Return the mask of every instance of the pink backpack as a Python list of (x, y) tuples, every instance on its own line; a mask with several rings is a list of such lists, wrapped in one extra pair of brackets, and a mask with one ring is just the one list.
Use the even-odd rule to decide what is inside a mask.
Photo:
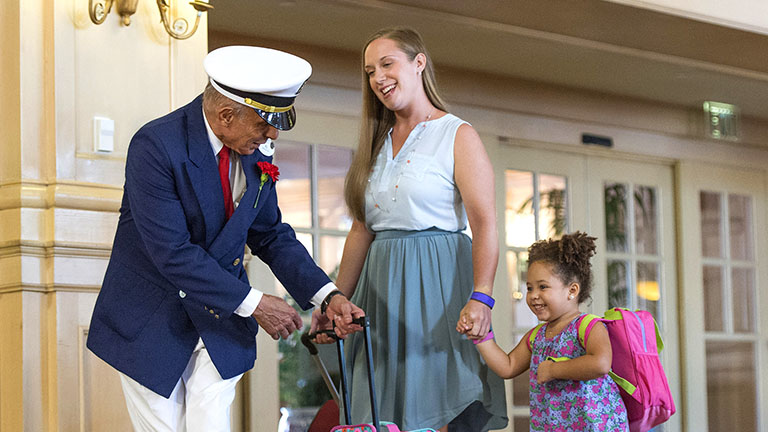
[[(663, 348), (663, 342), (653, 316), (649, 312), (641, 310), (633, 311), (621, 308), (614, 308), (605, 312), (604, 317), (589, 314), (580, 318), (578, 334), (580, 344), (586, 348), (586, 341), (593, 326), (598, 322), (604, 322), (609, 333), (613, 355), (611, 377), (619, 386), (622, 399), (627, 409), (630, 432), (645, 432), (669, 419), (676, 411), (667, 380), (658, 355)], [(530, 340), (532, 344), (540, 325), (531, 332)]]

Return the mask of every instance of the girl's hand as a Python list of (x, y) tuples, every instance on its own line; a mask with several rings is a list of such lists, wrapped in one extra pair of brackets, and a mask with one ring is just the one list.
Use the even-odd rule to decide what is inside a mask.
[(556, 362), (549, 360), (545, 360), (539, 364), (537, 374), (537, 384), (543, 384), (550, 381), (554, 379), (553, 374), (553, 367), (555, 366)]
[(481, 339), (485, 337), (490, 329), (491, 321), (491, 309), (486, 305), (480, 302), (473, 300), (469, 300), (460, 313), (460, 317), (457, 323), (457, 331), (462, 334), (466, 334), (471, 340)]

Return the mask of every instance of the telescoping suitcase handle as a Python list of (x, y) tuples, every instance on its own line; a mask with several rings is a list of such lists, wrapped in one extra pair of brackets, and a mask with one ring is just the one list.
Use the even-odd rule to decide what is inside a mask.
[[(379, 420), (378, 406), (376, 401), (373, 371), (373, 361), (372, 346), (370, 332), (370, 319), (366, 316), (353, 319), (353, 323), (360, 325), (363, 329), (365, 340), (366, 357), (372, 416), (372, 422), (378, 431), (381, 427)], [(341, 377), (341, 386), (343, 398), (344, 410), (346, 424), (352, 424), (350, 410), (350, 391), (347, 384), (346, 361), (344, 354), (344, 340), (337, 337), (337, 347)]]
[(340, 395), (334, 384), (328, 371), (319, 355), (318, 349), (312, 341), (317, 334), (318, 333), (324, 333), (336, 338), (335, 332), (329, 330), (327, 331), (322, 331), (311, 334), (306, 332), (301, 335), (301, 341), (309, 351), (310, 355), (320, 372), (323, 380), (337, 406), (340, 404)]

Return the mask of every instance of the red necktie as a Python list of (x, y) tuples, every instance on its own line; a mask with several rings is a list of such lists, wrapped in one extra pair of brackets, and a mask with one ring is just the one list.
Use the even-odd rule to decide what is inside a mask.
[(219, 161), (218, 166), (220, 178), (222, 186), (225, 207), (225, 211), (227, 220), (230, 218), (234, 211), (234, 208), (229, 178), (230, 154), (230, 149), (225, 146), (219, 151)]

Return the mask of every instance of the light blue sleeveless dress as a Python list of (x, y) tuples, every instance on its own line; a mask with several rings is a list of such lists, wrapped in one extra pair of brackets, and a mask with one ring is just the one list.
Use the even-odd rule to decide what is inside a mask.
[[(471, 239), (461, 232), (467, 225), (466, 215), (454, 178), (454, 142), (457, 129), (466, 122), (448, 113), (441, 118), (421, 123), (412, 131), (397, 156), (393, 158), (391, 135), (387, 138), (372, 170), (366, 195), (366, 225), (375, 233), (356, 289), (351, 301), (363, 308), (371, 319), (376, 388), (381, 420), (394, 421), (403, 431), (429, 427), (438, 428), (450, 423), (450, 431), (482, 431), (505, 428), (508, 422), (503, 381), (484, 364), (472, 342), (455, 330), (457, 320), (473, 289)], [(359, 333), (349, 337), (345, 347), (351, 369), (350, 378), (352, 419), (356, 423), (371, 420), (363, 336)]]

